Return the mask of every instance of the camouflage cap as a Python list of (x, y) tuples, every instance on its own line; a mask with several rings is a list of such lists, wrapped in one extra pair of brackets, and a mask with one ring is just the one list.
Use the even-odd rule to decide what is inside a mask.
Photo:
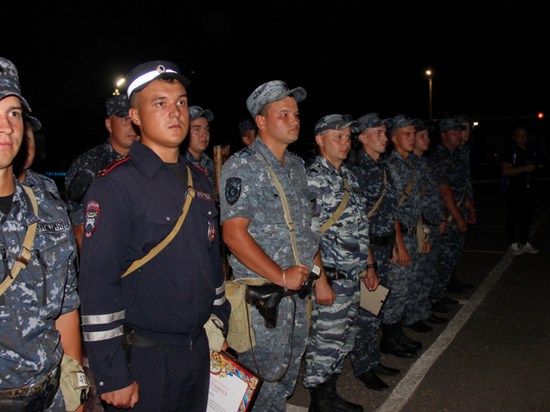
[(247, 119), (239, 123), (239, 131), (242, 137), (242, 135), (244, 135), (247, 130), (251, 130), (255, 131), (256, 130), (256, 126), (255, 125), (250, 119)]
[(385, 119), (381, 119), (377, 113), (371, 113), (361, 117), (356, 121), (358, 126), (353, 127), (352, 130), (355, 133), (362, 133), (365, 129), (379, 127), (383, 125), (390, 129), (392, 123), (390, 118)]
[(414, 125), (417, 133), (418, 132), (425, 130), (428, 130), (429, 133), (433, 133), (434, 131), (434, 127), (430, 125), (429, 126), (424, 123), (424, 122), (418, 119), (414, 119), (413, 122)]
[(190, 107), (189, 108), (189, 121), (191, 121), (195, 120), (200, 117), (204, 117), (207, 121), (209, 124), (213, 119), (214, 117), (212, 111), (207, 109), (205, 110), (198, 106), (192, 106)]
[(255, 118), (266, 104), (281, 100), (288, 96), (291, 96), (295, 98), (296, 102), (301, 102), (306, 98), (307, 94), (303, 88), (299, 87), (290, 90), (284, 81), (274, 80), (263, 84), (254, 90), (247, 100), (246, 104), (249, 111), (253, 118)]
[(442, 132), (446, 130), (466, 130), (466, 126), (461, 124), (463, 123), (456, 118), (452, 118), (450, 119), (446, 119), (442, 120), (439, 124), (439, 131)]
[(471, 125), (473, 123), (471, 119), (467, 116), (466, 115), (462, 115), (457, 117), (456, 116), (456, 120), (461, 124), (466, 122), (470, 124)]
[(342, 130), (348, 127), (357, 125), (357, 123), (352, 119), (350, 115), (333, 114), (327, 115), (320, 119), (315, 126), (315, 135), (319, 135), (324, 132), (328, 130)]
[(20, 88), (18, 72), (16, 66), (9, 60), (0, 56), (0, 100), (4, 98), (12, 95), (18, 97), (26, 110), (30, 112), (32, 111), (29, 105), (26, 100), (22, 97)]
[(396, 129), (409, 127), (410, 125), (414, 125), (414, 122), (418, 119), (411, 119), (407, 116), (403, 114), (400, 114), (392, 119), (392, 124), (390, 128), (389, 129), (389, 135), (391, 135)]
[(40, 121), (35, 117), (31, 116), (27, 113), (25, 113), (24, 116), (24, 121), (29, 123), (33, 132), (39, 131), (42, 127), (42, 125)]
[(127, 86), (127, 91), (128, 99), (131, 98), (132, 93), (141, 91), (149, 84), (156, 79), (169, 78), (175, 78), (186, 88), (191, 82), (184, 76), (180, 74), (180, 70), (178, 66), (172, 62), (158, 60), (141, 64), (130, 71), (125, 78)]
[(127, 96), (124, 94), (110, 97), (107, 101), (106, 104), (107, 113), (107, 117), (114, 115), (120, 118), (123, 118), (128, 116), (130, 105)]

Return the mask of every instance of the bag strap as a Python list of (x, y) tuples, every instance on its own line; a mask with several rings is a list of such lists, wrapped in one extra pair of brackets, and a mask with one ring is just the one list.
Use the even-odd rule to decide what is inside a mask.
[[(462, 204), (465, 196), (467, 192), (467, 185), (466, 185), (463, 193), (461, 198), (457, 204), (456, 202), (456, 207), (459, 208)], [(447, 218), (447, 223), (451, 223), (454, 217), (450, 214), (449, 215)]]
[(369, 219), (380, 205), (384, 197), (386, 192), (386, 188), (387, 178), (386, 170), (384, 168), (384, 187), (383, 191), (381, 195), (377, 201), (374, 205), (372, 209), (368, 212), (367, 216)]
[(345, 193), (341, 202), (339, 206), (335, 212), (330, 217), (320, 228), (321, 233), (324, 234), (332, 225), (338, 221), (347, 206), (349, 199), (349, 184), (347, 179), (344, 179), (344, 189)]
[[(19, 255), (16, 259), (16, 261), (10, 273), (0, 285), (0, 296), (6, 291), (18, 275), (21, 269), (25, 269), (31, 258), (31, 249), (36, 234), (37, 222), (35, 222), (28, 227), (24, 241)], [(27, 194), (31, 202), (34, 214), (37, 218), (38, 215), (38, 207), (36, 198), (31, 188), (23, 185), (23, 187)]]
[[(406, 187), (405, 191), (402, 195), (398, 204), (398, 207), (400, 207), (407, 197), (411, 190), (413, 186), (414, 180), (414, 171), (411, 176), (411, 178)], [(411, 164), (412, 166), (412, 161)]]
[(425, 163), (426, 169), (427, 167), (428, 177), (428, 182), (422, 189), (420, 193), (420, 198), (422, 198), (425, 194), (429, 186), (429, 179), (430, 169), (427, 163)]
[(275, 173), (271, 167), (262, 155), (256, 152), (256, 154), (263, 162), (266, 166), (270, 173), (274, 182), (276, 188), (280, 196), (283, 208), (285, 220), (289, 229), (291, 242), (296, 265), (300, 265), (300, 261), (297, 249), (296, 241), (295, 236), (295, 225), (292, 218), (285, 193)]
[(180, 230), (187, 215), (192, 201), (195, 196), (195, 190), (193, 186), (191, 171), (188, 165), (187, 168), (188, 179), (187, 194), (185, 202), (183, 207), (183, 211), (171, 232), (167, 236), (164, 240), (155, 246), (147, 255), (140, 259), (133, 262), (131, 266), (127, 270), (120, 278), (124, 278), (148, 262), (164, 249), (174, 238)]

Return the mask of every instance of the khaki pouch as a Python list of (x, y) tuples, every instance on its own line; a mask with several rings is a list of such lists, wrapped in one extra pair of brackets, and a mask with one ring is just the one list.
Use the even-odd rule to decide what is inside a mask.
[(61, 365), (60, 387), (64, 398), (67, 411), (75, 411), (84, 401), (88, 399), (90, 388), (90, 384), (86, 376), (82, 365), (80, 365), (76, 359), (64, 353)]

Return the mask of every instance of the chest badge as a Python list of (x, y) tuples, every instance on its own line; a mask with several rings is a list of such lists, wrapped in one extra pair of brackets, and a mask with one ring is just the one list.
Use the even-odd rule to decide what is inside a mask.
[(216, 235), (216, 226), (214, 222), (213, 221), (209, 221), (208, 224), (208, 239), (210, 243), (213, 243), (215, 239)]

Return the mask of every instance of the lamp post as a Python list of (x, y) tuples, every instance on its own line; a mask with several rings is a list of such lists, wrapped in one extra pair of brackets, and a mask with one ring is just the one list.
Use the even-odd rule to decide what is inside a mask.
[(434, 73), (430, 70), (427, 70), (426, 73), (428, 75), (429, 83), (429, 118), (432, 119), (433, 119), (433, 103), (432, 84), (432, 73)]

